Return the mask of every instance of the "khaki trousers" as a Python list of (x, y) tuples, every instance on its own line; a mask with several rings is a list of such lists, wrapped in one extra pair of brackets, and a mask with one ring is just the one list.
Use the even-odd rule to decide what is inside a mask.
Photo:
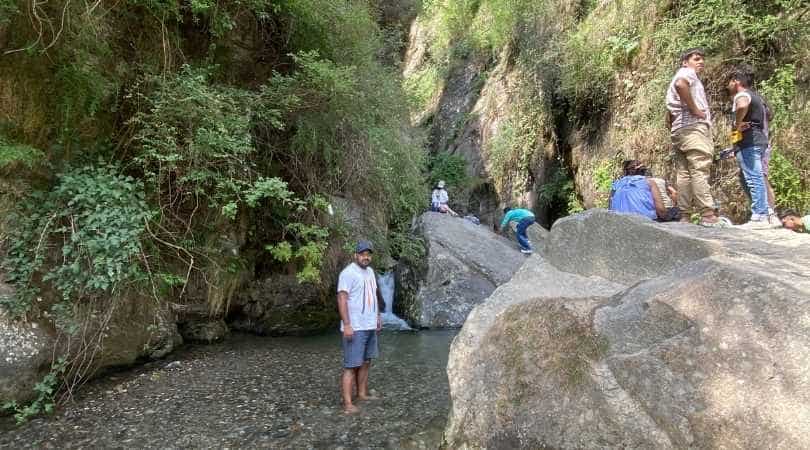
[(706, 123), (698, 123), (680, 128), (671, 134), (676, 174), (676, 184), (679, 196), (679, 207), (686, 218), (693, 211), (703, 214), (714, 210), (715, 205), (711, 193), (709, 181), (712, 163), (713, 145), (709, 127)]

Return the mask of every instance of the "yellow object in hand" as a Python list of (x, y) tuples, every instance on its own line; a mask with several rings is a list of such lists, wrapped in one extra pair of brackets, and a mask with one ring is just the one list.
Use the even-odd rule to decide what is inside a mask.
[(730, 139), (732, 144), (736, 144), (743, 140), (743, 133), (738, 130), (733, 130), (730, 135)]

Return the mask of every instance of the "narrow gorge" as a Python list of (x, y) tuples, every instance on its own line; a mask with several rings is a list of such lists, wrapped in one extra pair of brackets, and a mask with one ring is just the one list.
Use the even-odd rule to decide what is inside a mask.
[[(691, 224), (658, 224), (604, 210), (624, 159), (640, 159), (658, 176), (674, 182), (669, 131), (664, 124), (664, 95), (683, 49), (699, 46), (706, 51), (705, 83), (716, 150), (730, 146), (731, 99), (725, 89), (729, 72), (742, 64), (752, 68), (757, 88), (773, 111), (771, 177), (777, 211), (810, 211), (810, 70), (810, 6), (806, 1), (641, 0), (174, 0), (72, 1), (0, 0), (0, 447), (523, 448), (800, 448), (810, 446), (810, 300), (808, 235), (785, 230), (708, 230)], [(374, 241), (373, 264), (386, 304), (381, 357), (372, 370), (372, 386), (382, 399), (353, 418), (341, 414), (337, 383), (341, 363), (335, 286), (358, 238)], [(712, 193), (720, 212), (739, 224), (751, 214), (735, 160), (715, 160), (711, 170)], [(536, 253), (521, 255), (512, 230), (495, 234), (506, 206), (530, 209), (538, 222), (527, 230)], [(461, 217), (429, 212), (431, 189), (441, 180), (448, 184), (449, 204)]]

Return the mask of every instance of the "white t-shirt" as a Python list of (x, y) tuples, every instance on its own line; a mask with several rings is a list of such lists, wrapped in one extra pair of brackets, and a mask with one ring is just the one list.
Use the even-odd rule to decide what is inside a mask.
[(751, 95), (747, 91), (743, 91), (738, 93), (734, 96), (732, 103), (732, 112), (736, 114), (737, 104), (737, 100), (742, 97), (746, 97), (750, 103), (750, 101), (752, 101)]
[[(351, 325), (354, 331), (373, 330), (377, 329), (378, 304), (376, 291), (377, 287), (375, 273), (370, 267), (363, 269), (355, 263), (351, 263), (339, 275), (337, 292), (343, 291), (348, 293), (348, 312)], [(341, 321), (339, 330), (343, 331), (343, 322)]]
[(432, 191), (432, 205), (437, 207), (443, 204), (447, 204), (449, 200), (448, 194), (446, 190), (437, 188)]
[[(681, 67), (676, 73), (668, 88), (666, 96), (666, 105), (673, 118), (671, 131), (696, 123), (702, 123), (711, 124), (711, 118), (704, 87), (693, 68)], [(699, 119), (691, 114), (687, 105), (681, 99), (675, 87), (675, 82), (679, 79), (685, 79), (689, 83), (691, 95), (698, 109), (706, 114), (706, 119)]]

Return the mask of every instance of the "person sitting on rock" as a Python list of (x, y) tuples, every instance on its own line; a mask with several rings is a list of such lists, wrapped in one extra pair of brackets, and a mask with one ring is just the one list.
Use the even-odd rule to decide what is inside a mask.
[(431, 200), (431, 211), (444, 213), (448, 213), (453, 216), (457, 216), (459, 215), (448, 206), (449, 198), (447, 191), (445, 189), (445, 182), (441, 179), (432, 191)]
[(784, 228), (797, 232), (804, 233), (809, 233), (808, 224), (810, 224), (810, 215), (800, 216), (799, 213), (791, 209), (787, 209), (780, 215), (780, 219)]
[(665, 211), (662, 216), (657, 207), (656, 209), (658, 218), (656, 220), (661, 222), (676, 221), (681, 220), (682, 215), (678, 203), (678, 193), (667, 181), (659, 177), (655, 177), (647, 170), (645, 175), (648, 176), (648, 180), (652, 181), (655, 185), (650, 185), (652, 195), (655, 203), (656, 196), (660, 201)]
[(500, 224), (499, 232), (503, 233), (510, 222), (517, 222), (515, 234), (517, 241), (520, 247), (520, 251), (525, 254), (532, 254), (532, 249), (531, 244), (526, 233), (529, 226), (535, 223), (535, 215), (529, 210), (520, 208), (514, 209), (507, 207), (503, 209), (504, 216)]
[(613, 182), (610, 196), (608, 209), (615, 212), (640, 215), (656, 221), (673, 221), (680, 220), (681, 216), (677, 203), (677, 191), (667, 186), (665, 180), (649, 177), (649, 170), (639, 160), (626, 160), (623, 164), (624, 176), (618, 180)]

